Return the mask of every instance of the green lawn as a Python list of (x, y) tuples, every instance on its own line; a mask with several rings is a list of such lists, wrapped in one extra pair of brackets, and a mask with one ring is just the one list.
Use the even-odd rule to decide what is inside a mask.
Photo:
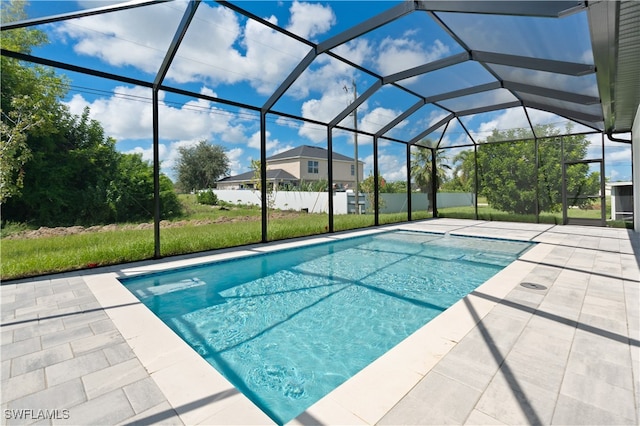
[[(0, 246), (0, 278), (3, 280), (151, 259), (154, 253), (153, 229), (148, 226), (121, 225), (110, 230), (72, 235), (17, 239), (2, 238)], [(228, 207), (223, 209), (196, 203), (194, 196), (181, 196), (186, 209), (186, 215), (178, 221), (162, 223), (160, 237), (161, 256), (169, 256), (244, 245), (261, 242), (261, 210), (254, 206)], [(268, 221), (267, 235), (269, 241), (328, 233), (328, 214), (305, 214), (294, 212), (271, 212)], [(360, 215), (334, 215), (334, 231), (340, 231), (374, 226), (374, 216), (370, 214)], [(480, 220), (535, 222), (535, 215), (518, 215), (502, 212), (483, 205), (478, 210)], [(441, 217), (474, 218), (475, 211), (474, 207), (458, 207), (438, 210)], [(380, 214), (379, 219), (380, 225), (407, 221), (407, 213)], [(559, 214), (541, 214), (540, 223), (561, 223), (562, 218)], [(571, 216), (598, 218), (599, 210), (581, 210), (576, 209)], [(430, 212), (412, 212), (412, 219), (417, 220), (431, 217)], [(10, 227), (16, 231), (25, 230), (24, 226), (15, 224)], [(11, 232), (5, 228), (4, 235)]]
[[(536, 215), (526, 215), (510, 213), (498, 210), (482, 204), (486, 204), (486, 199), (479, 198), (478, 215), (478, 219), (482, 220), (499, 221), (504, 221), (536, 223)], [(460, 207), (444, 208), (438, 209), (438, 216), (443, 217), (473, 219), (475, 218), (475, 209), (472, 205), (465, 207)], [(599, 219), (601, 214), (600, 209), (597, 207), (590, 209), (583, 209), (573, 208), (569, 210), (569, 218), (580, 219)], [(556, 224), (562, 224), (562, 212), (549, 213), (547, 212), (541, 212), (539, 219), (539, 223)], [(623, 221), (615, 221), (606, 219), (607, 226), (625, 228), (631, 225)], [(610, 197), (607, 197), (607, 209), (605, 213), (607, 218), (610, 217)]]
[[(131, 227), (122, 226), (113, 230), (80, 234), (37, 238), (11, 239), (3, 238), (0, 245), (0, 275), (3, 280), (144, 260), (153, 258), (154, 251), (153, 229), (126, 229)], [(181, 219), (178, 226), (161, 225), (160, 242), (162, 257), (244, 245), (261, 242), (261, 211), (256, 208), (237, 208), (222, 210), (208, 206), (194, 205), (189, 210), (189, 216)], [(271, 213), (268, 222), (268, 239), (272, 241), (303, 236), (316, 235), (328, 232), (328, 214)], [(374, 215), (335, 215), (334, 220), (334, 230), (338, 231), (368, 227), (374, 224)], [(380, 223), (385, 224), (406, 221), (406, 214), (380, 214)], [(430, 217), (429, 213), (414, 213), (414, 219)], [(221, 222), (210, 223), (216, 219)]]

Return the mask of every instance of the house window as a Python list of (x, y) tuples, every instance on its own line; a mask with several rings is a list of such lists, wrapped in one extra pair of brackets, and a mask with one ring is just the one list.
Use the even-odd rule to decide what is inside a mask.
[(318, 161), (314, 161), (310, 160), (308, 162), (308, 173), (311, 174), (318, 174), (319, 172), (319, 168)]
[(351, 176), (354, 176), (355, 174), (355, 165), (352, 164), (351, 167)]

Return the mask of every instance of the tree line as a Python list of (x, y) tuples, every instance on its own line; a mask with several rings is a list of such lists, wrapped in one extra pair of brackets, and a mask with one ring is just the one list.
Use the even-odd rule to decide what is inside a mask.
[[(563, 162), (579, 162), (587, 157), (589, 144), (585, 135), (576, 135), (560, 136), (560, 129), (551, 125), (538, 125), (533, 129), (538, 137), (537, 145), (531, 138), (529, 132), (522, 129), (496, 130), (477, 147), (477, 155), (471, 150), (461, 151), (452, 158), (451, 177), (442, 182), (442, 189), (454, 191), (475, 192), (477, 183), (477, 195), (486, 197), (488, 204), (494, 208), (511, 213), (526, 214), (535, 214), (537, 205), (539, 211), (560, 212), (562, 205)], [(565, 182), (569, 205), (585, 209), (593, 202), (587, 196), (600, 193), (600, 172), (590, 171), (587, 163), (574, 165), (566, 170)], [(565, 130), (566, 135), (572, 131), (569, 125)]]
[[(141, 155), (121, 153), (116, 150), (116, 141), (106, 135), (100, 123), (90, 118), (88, 108), (79, 116), (72, 114), (61, 101), (70, 89), (68, 80), (47, 67), (25, 64), (12, 58), (1, 56), (1, 116), (2, 170), (0, 190), (3, 223), (7, 221), (21, 222), (42, 226), (90, 225), (117, 222), (133, 222), (153, 218), (153, 167)], [(1, 32), (3, 48), (27, 54), (34, 48), (47, 43), (47, 36), (41, 31), (30, 28)], [(163, 174), (160, 178), (162, 217), (169, 218), (181, 214), (181, 207), (169, 178)], [(24, 2), (2, 2), (2, 17), (9, 21), (25, 19)]]
[[(571, 135), (571, 125), (564, 129), (565, 135), (561, 137), (559, 128), (548, 124), (535, 126), (534, 131), (538, 138), (538, 145), (534, 142), (528, 130), (522, 129), (493, 130), (491, 135), (480, 142), (475, 155), (472, 149), (462, 150), (450, 158), (445, 154), (452, 149), (430, 149), (417, 146), (412, 150), (410, 167), (412, 190), (418, 190), (431, 198), (434, 184), (441, 191), (477, 193), (478, 196), (485, 197), (489, 205), (495, 209), (518, 214), (535, 214), (536, 210), (550, 212), (560, 212), (562, 205), (563, 162), (579, 162), (587, 157), (589, 142), (584, 134)], [(600, 172), (589, 171), (589, 165), (583, 162), (565, 170), (566, 191), (569, 205), (584, 208), (589, 207), (593, 199), (587, 197), (600, 192)], [(380, 192), (406, 192), (405, 182), (387, 183), (380, 175), (379, 180)], [(361, 191), (368, 193), (373, 193), (373, 176), (361, 183)], [(433, 145), (433, 141), (425, 140), (423, 144), (429, 146)], [(435, 162), (436, 170), (434, 183), (432, 170)]]

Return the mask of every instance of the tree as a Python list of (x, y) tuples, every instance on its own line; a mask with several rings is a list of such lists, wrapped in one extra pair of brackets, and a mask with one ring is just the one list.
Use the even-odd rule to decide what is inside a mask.
[[(251, 160), (251, 164), (250, 166), (253, 172), (253, 177), (252, 181), (254, 190), (257, 191), (257, 195), (260, 200), (262, 200), (262, 196), (261, 161), (259, 160)], [(278, 188), (275, 188), (276, 182), (267, 182), (266, 192), (267, 200), (266, 198), (267, 205), (267, 209), (270, 210), (274, 208), (275, 204), (275, 195), (274, 191)]]
[(31, 105), (28, 104), (28, 98), (14, 98), (11, 103), (12, 110), (6, 114), (3, 111), (0, 126), (1, 145), (0, 150), (0, 183), (0, 204), (4, 203), (10, 197), (20, 193), (24, 183), (24, 165), (32, 157), (27, 141), (27, 132), (40, 125), (42, 121), (36, 118)]
[[(57, 124), (59, 131), (49, 134), (29, 135), (29, 144), (33, 156), (24, 166), (24, 191), (8, 200), (3, 206), (3, 220), (25, 222), (39, 226), (97, 225), (117, 221), (123, 222), (148, 221), (153, 217), (153, 168), (138, 155), (123, 154), (116, 151), (114, 139), (106, 136), (100, 122), (89, 118), (88, 107), (80, 117), (67, 112)], [(160, 179), (162, 218), (174, 217), (181, 213), (181, 207), (173, 190), (173, 185), (167, 176), (161, 174)]]
[(323, 192), (327, 191), (328, 187), (328, 179), (323, 179), (308, 181), (302, 179), (299, 183), (297, 187), (293, 187), (291, 190), (295, 191), (312, 192)]
[(447, 174), (446, 170), (450, 170), (450, 166), (443, 161), (447, 160), (443, 150), (435, 150), (419, 147), (412, 151), (411, 166), (411, 176), (417, 187), (431, 199), (432, 193), (432, 156), (434, 151), (436, 156), (436, 180), (435, 185), (437, 189), (441, 184), (447, 180)]
[(184, 192), (213, 188), (220, 177), (228, 175), (230, 170), (228, 158), (223, 147), (219, 145), (211, 145), (205, 140), (201, 140), (197, 145), (190, 147), (181, 147), (178, 149), (180, 156), (175, 167), (177, 174), (177, 186)]
[[(9, 198), (19, 194), (24, 184), (25, 171), (24, 166), (32, 157), (32, 152), (28, 142), (28, 135), (52, 133), (57, 130), (56, 124), (64, 110), (59, 101), (66, 93), (68, 85), (67, 80), (59, 76), (50, 68), (39, 66), (28, 66), (3, 54), (0, 58), (0, 86), (2, 90), (0, 96), (0, 165), (0, 204), (4, 204)], [(0, 35), (3, 49), (23, 53), (30, 53), (32, 48), (47, 43), (46, 33), (38, 30), (22, 28), (9, 31), (2, 31)], [(27, 18), (24, 8), (27, 2), (13, 1), (1, 2), (1, 13), (5, 22), (20, 20)]]
[(28, 141), (32, 157), (24, 166), (24, 189), (22, 193), (11, 198), (3, 207), (3, 219), (48, 226), (60, 226), (104, 223), (110, 219), (110, 210), (105, 208), (105, 194), (109, 183), (115, 176), (118, 158), (114, 140), (105, 136), (100, 123), (89, 118), (89, 112), (87, 108), (81, 116), (75, 116), (65, 111), (57, 125), (58, 130), (54, 133), (41, 133), (29, 134)]
[[(372, 205), (373, 207), (375, 196), (375, 180), (373, 175), (369, 175), (368, 177), (361, 182), (359, 190), (364, 193), (369, 203), (370, 209)], [(380, 174), (378, 177), (378, 189), (379, 193), (387, 192), (387, 184), (384, 178)], [(379, 210), (385, 207), (386, 204), (384, 199), (382, 197), (378, 197), (378, 208)]]
[(475, 192), (475, 158), (473, 150), (464, 150), (455, 155), (452, 160), (453, 169), (452, 178), (442, 185), (442, 189), (448, 191)]
[(391, 182), (385, 180), (385, 184), (380, 189), (380, 193), (407, 193), (407, 184), (406, 180), (396, 181)]
[[(117, 152), (114, 139), (106, 136), (100, 122), (91, 119), (88, 107), (80, 116), (71, 114), (66, 106), (60, 102), (68, 90), (67, 79), (58, 76), (52, 68), (24, 64), (7, 56), (1, 56), (1, 149), (0, 202), (2, 206), (3, 221), (25, 222), (37, 226), (91, 225), (106, 223), (114, 220), (129, 221), (151, 218), (153, 210), (153, 168), (141, 159)], [(31, 49), (47, 42), (47, 36), (41, 31), (29, 29), (17, 29), (1, 32), (2, 47), (15, 52), (30, 53)], [(160, 175), (162, 217), (179, 215), (181, 207), (173, 190), (173, 185), (167, 176)], [(13, 21), (27, 18), (23, 8), (27, 2), (7, 1), (1, 3), (3, 21)]]
[[(107, 201), (114, 216), (115, 221), (123, 220), (130, 221), (147, 221), (154, 217), (154, 208), (153, 166), (148, 162), (143, 160), (141, 154), (120, 154), (115, 180), (111, 181), (107, 193)], [(182, 207), (174, 190), (172, 181), (166, 175), (160, 174), (160, 216), (162, 220), (178, 216), (182, 213)]]
[[(528, 133), (521, 130), (511, 130), (507, 132), (494, 131), (478, 149), (478, 162), (480, 186), (479, 194), (486, 196), (489, 203), (494, 208), (509, 212), (523, 214), (533, 214), (536, 210), (536, 196), (540, 211), (559, 211), (562, 205), (562, 163), (568, 161), (576, 161), (585, 159), (589, 143), (584, 135), (565, 136), (562, 142), (558, 135), (560, 130), (548, 125), (535, 127), (535, 133), (546, 138), (538, 142), (538, 167), (536, 167), (536, 160), (535, 144)], [(567, 193), (576, 196), (597, 193), (599, 189), (599, 173), (589, 173), (588, 164), (580, 164), (570, 169), (567, 176)], [(573, 197), (576, 205), (583, 207), (590, 201)], [(499, 143), (495, 141), (510, 140), (518, 142)], [(569, 127), (565, 133), (571, 133)]]

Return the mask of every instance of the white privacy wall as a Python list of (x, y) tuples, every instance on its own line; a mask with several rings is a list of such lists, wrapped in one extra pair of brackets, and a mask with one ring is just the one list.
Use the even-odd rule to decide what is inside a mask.
[[(299, 211), (307, 208), (309, 213), (315, 213), (328, 212), (328, 193), (323, 192), (276, 191), (270, 195), (273, 199), (273, 207), (282, 210), (292, 210)], [(261, 205), (260, 191), (256, 190), (214, 190), (214, 192), (220, 200), (237, 204), (250, 204)], [(346, 213), (346, 193), (336, 193), (336, 198), (334, 198), (334, 203), (344, 197), (344, 211), (339, 213), (336, 209), (335, 214)]]
[[(305, 209), (310, 213), (329, 213), (329, 199), (330, 193), (320, 192), (276, 191), (271, 194), (273, 205), (275, 209), (300, 211)], [(219, 199), (233, 204), (250, 204), (261, 205), (260, 192), (252, 190), (213, 190)], [(465, 206), (473, 206), (475, 199), (473, 193), (439, 193), (437, 197), (438, 208)], [(383, 201), (382, 213), (407, 212), (407, 199), (406, 194), (383, 193), (380, 195)], [(342, 192), (333, 193), (334, 214), (344, 214), (354, 211), (354, 193)], [(412, 193), (412, 210), (427, 210), (429, 206), (427, 194)], [(363, 210), (370, 211), (368, 197), (364, 194), (359, 194), (359, 202)]]

